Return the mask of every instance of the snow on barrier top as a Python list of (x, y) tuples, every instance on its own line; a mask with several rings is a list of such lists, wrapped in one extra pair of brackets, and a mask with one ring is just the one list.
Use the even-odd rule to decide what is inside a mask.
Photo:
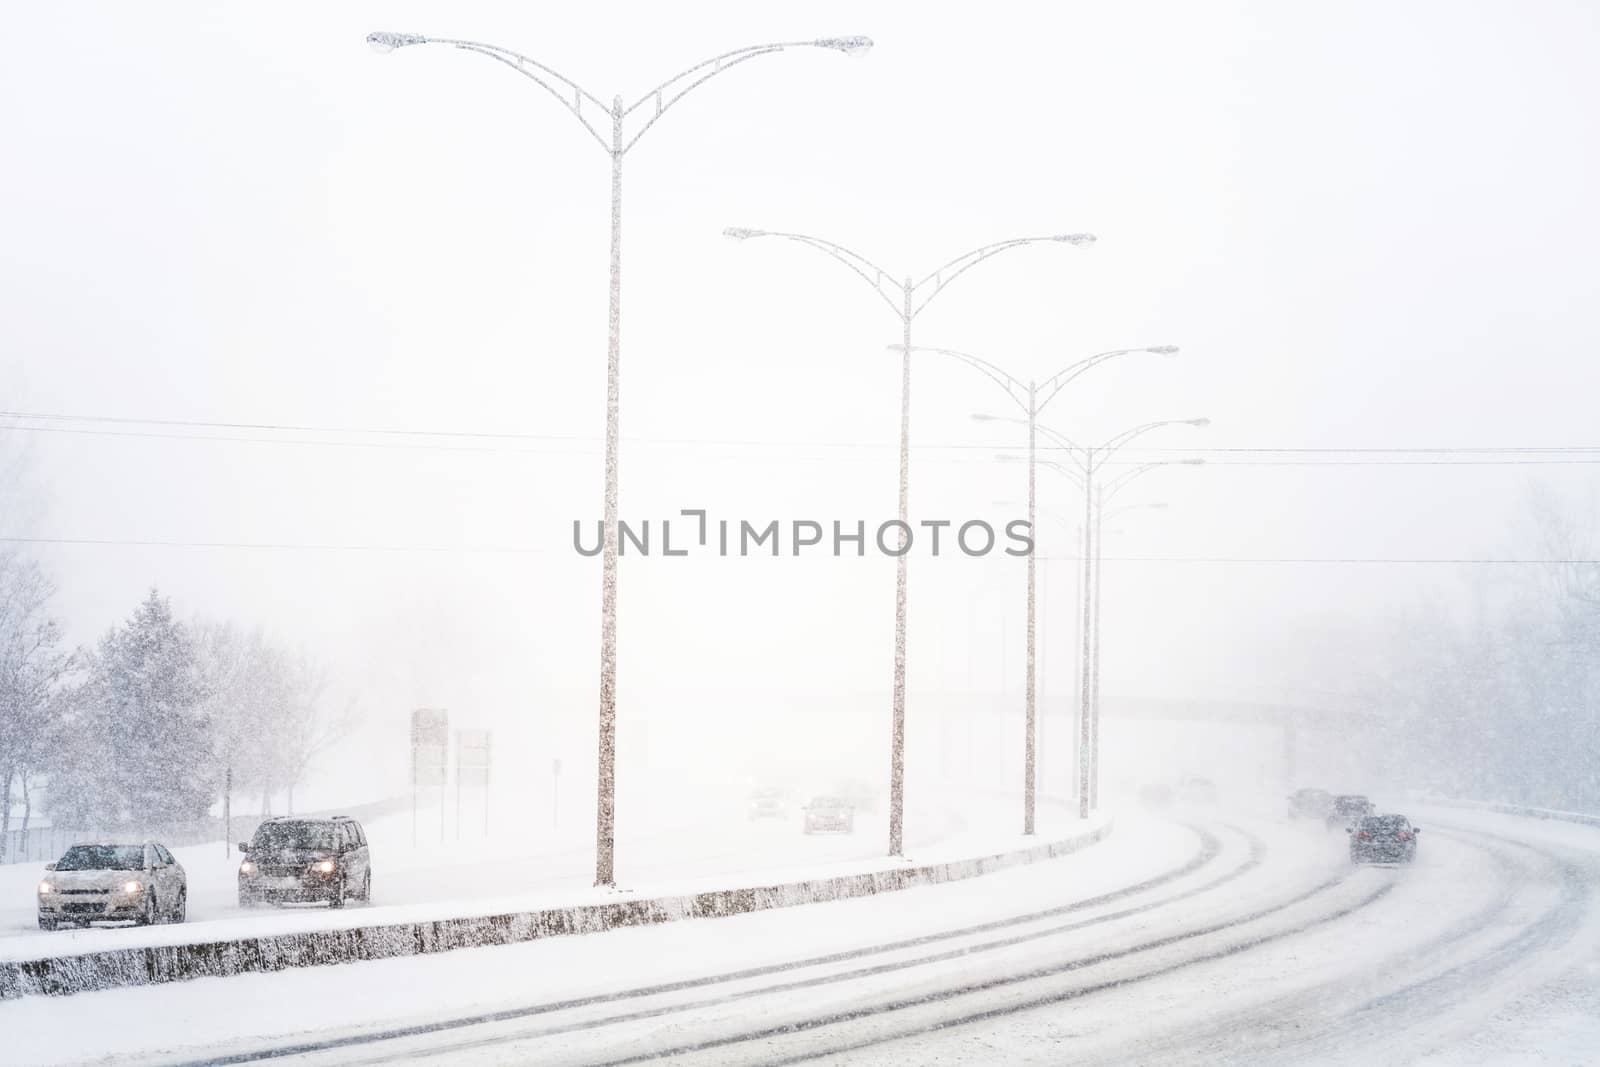
[(615, 928), (730, 915), (875, 894), (971, 878), (1010, 867), (1058, 858), (1101, 840), (1113, 829), (1109, 820), (1084, 833), (1022, 849), (978, 857), (768, 885), (562, 907), (173, 944), (121, 948), (22, 960), (0, 960), (0, 1000), (40, 994), (58, 995), (102, 989), (436, 953), (465, 948), (504, 945), (558, 936), (599, 932)]
[(1567, 822), (1600, 827), (1600, 814), (1566, 811), (1493, 802), (1437, 797), (1426, 797), (1424, 802), (1432, 805), (1482, 811), (1547, 820)]

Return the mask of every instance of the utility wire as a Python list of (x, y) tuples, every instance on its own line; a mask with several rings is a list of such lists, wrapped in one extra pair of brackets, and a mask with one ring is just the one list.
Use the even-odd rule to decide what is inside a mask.
[[(174, 428), (411, 437), (445, 439), (516, 440), (599, 445), (600, 438), (579, 435), (300, 424), (277, 422), (230, 422), (9, 411), (0, 411), (0, 418), (41, 422), (152, 426)], [(1212, 447), (1168, 448), (1130, 446), (1123, 452), (1134, 453), (1200, 455), (1259, 454), (1268, 455), (1594, 455), (1600, 458), (1600, 445), (1593, 446), (1295, 447)], [(660, 445), (866, 449), (895, 449), (899, 445), (891, 441), (874, 442), (802, 441), (696, 438), (644, 438), (624, 438), (628, 441)], [(20, 425), (0, 428), (30, 432), (66, 432), (115, 436), (149, 436), (167, 439), (281, 443), (285, 438), (219, 437), (211, 435), (118, 433), (57, 426), (41, 427)], [(917, 445), (926, 449), (996, 450), (991, 444), (963, 442)], [(1065, 450), (1063, 446), (1044, 442), (1037, 446), (1040, 452)], [(319, 444), (344, 444), (337, 442), (291, 439), (288, 443)]]
[[(1107, 466), (1142, 466), (1142, 455), (1211, 456), (1209, 466), (1464, 466), (1600, 465), (1600, 448), (1522, 448), (1390, 449), (1299, 449), (1295, 448), (1171, 449), (1126, 449), (1122, 457), (1106, 461)], [(527, 439), (549, 441), (549, 448), (520, 448), (483, 445), (410, 444), (388, 441), (358, 441), (90, 429), (78, 427), (0, 425), (0, 430), (104, 437), (341, 448), (499, 454), (601, 456), (600, 443), (593, 438), (525, 435)], [(678, 439), (624, 438), (635, 444), (691, 447), (890, 450), (899, 446), (886, 442), (772, 441), (731, 439)], [(1023, 455), (1021, 448), (975, 443), (914, 444), (913, 451), (980, 451), (985, 456), (968, 458), (949, 456), (924, 460), (945, 463), (989, 463), (994, 452)], [(1438, 458), (1377, 458), (1233, 459), (1232, 455), (1385, 456), (1430, 455)], [(433, 438), (516, 439), (518, 435), (444, 433), (438, 431), (415, 431), (417, 435)], [(836, 456), (801, 456), (779, 457), (800, 461), (831, 462), (873, 462), (871, 457)], [(414, 431), (335, 430), (328, 427), (317, 432), (409, 434)], [(1060, 446), (1039, 445), (1040, 453), (1065, 450)], [(583, 444), (589, 447), (559, 447), (563, 444)], [(1506, 455), (1520, 458), (1475, 458)]]
[[(0, 537), (0, 543), (100, 547), (143, 547), (250, 550), (397, 553), (483, 553), (543, 555), (565, 555), (562, 551), (528, 546), (351, 544), (87, 538)], [(1381, 565), (1591, 566), (1600, 566), (1600, 559), (1526, 559), (1475, 557), (1362, 557), (1104, 556), (1103, 563), (1240, 564)], [(1036, 555), (1035, 560), (1082, 562), (1081, 555)], [(696, 553), (687, 558), (711, 559), (738, 558)], [(751, 555), (748, 559), (790, 559), (795, 557)]]

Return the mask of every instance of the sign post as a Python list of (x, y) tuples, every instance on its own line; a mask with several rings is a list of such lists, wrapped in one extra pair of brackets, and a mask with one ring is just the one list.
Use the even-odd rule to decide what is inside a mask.
[(441, 841), (444, 836), (444, 813), (445, 795), (443, 787), (447, 784), (448, 768), (448, 712), (444, 709), (414, 709), (411, 718), (411, 745), (413, 804), (413, 845), (417, 843), (417, 814), (419, 789), (426, 787), (439, 787), (441, 791)]
[(457, 784), (457, 838), (460, 838), (460, 816), (462, 789), (465, 785), (483, 789), (484, 836), (488, 835), (488, 787), (490, 783), (491, 751), (492, 733), (487, 730), (458, 730), (456, 734), (457, 742), (456, 780)]
[(559, 795), (559, 779), (562, 763), (558, 757), (552, 760), (552, 787), (553, 791), (552, 804), (552, 831), (558, 830)]

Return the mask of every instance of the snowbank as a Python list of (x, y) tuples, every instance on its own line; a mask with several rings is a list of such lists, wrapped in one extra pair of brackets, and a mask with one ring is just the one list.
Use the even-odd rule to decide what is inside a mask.
[(150, 945), (0, 962), (0, 1000), (34, 994), (56, 994), (338, 963), (412, 956), (698, 918), (710, 918), (881, 893), (972, 878), (1006, 868), (1045, 861), (1077, 851), (1104, 838), (1113, 826), (1103, 819), (1073, 835), (1019, 849), (967, 858), (897, 866), (789, 882), (489, 914), (375, 924), (177, 944)]

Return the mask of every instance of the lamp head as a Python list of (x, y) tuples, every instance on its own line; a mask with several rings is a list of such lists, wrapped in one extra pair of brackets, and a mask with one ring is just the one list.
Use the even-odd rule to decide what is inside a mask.
[(743, 240), (755, 237), (762, 236), (766, 231), (743, 227), (729, 227), (724, 229), (723, 236), (733, 240)]
[(822, 38), (812, 42), (815, 47), (836, 50), (847, 56), (860, 56), (870, 51), (873, 46), (873, 42), (869, 37), (857, 35), (841, 37)]
[(1077, 246), (1087, 246), (1092, 244), (1098, 239), (1093, 233), (1070, 233), (1054, 235), (1048, 239), (1053, 241), (1067, 243)]
[(1206, 427), (1210, 425), (1211, 421), (1209, 418), (1204, 417), (1194, 419), (1186, 420), (1186, 424), (1195, 427)]
[(1172, 345), (1162, 345), (1160, 346), (1153, 346), (1146, 349), (1149, 353), (1168, 356), (1177, 354), (1180, 350), (1178, 346)]
[(425, 43), (427, 39), (419, 35), (378, 31), (367, 34), (366, 40), (369, 46), (376, 52), (383, 54), (391, 52), (398, 48)]
[(1194, 466), (1203, 465), (1207, 462), (1202, 458), (1190, 458), (1179, 461), (1182, 465), (1189, 465)]

